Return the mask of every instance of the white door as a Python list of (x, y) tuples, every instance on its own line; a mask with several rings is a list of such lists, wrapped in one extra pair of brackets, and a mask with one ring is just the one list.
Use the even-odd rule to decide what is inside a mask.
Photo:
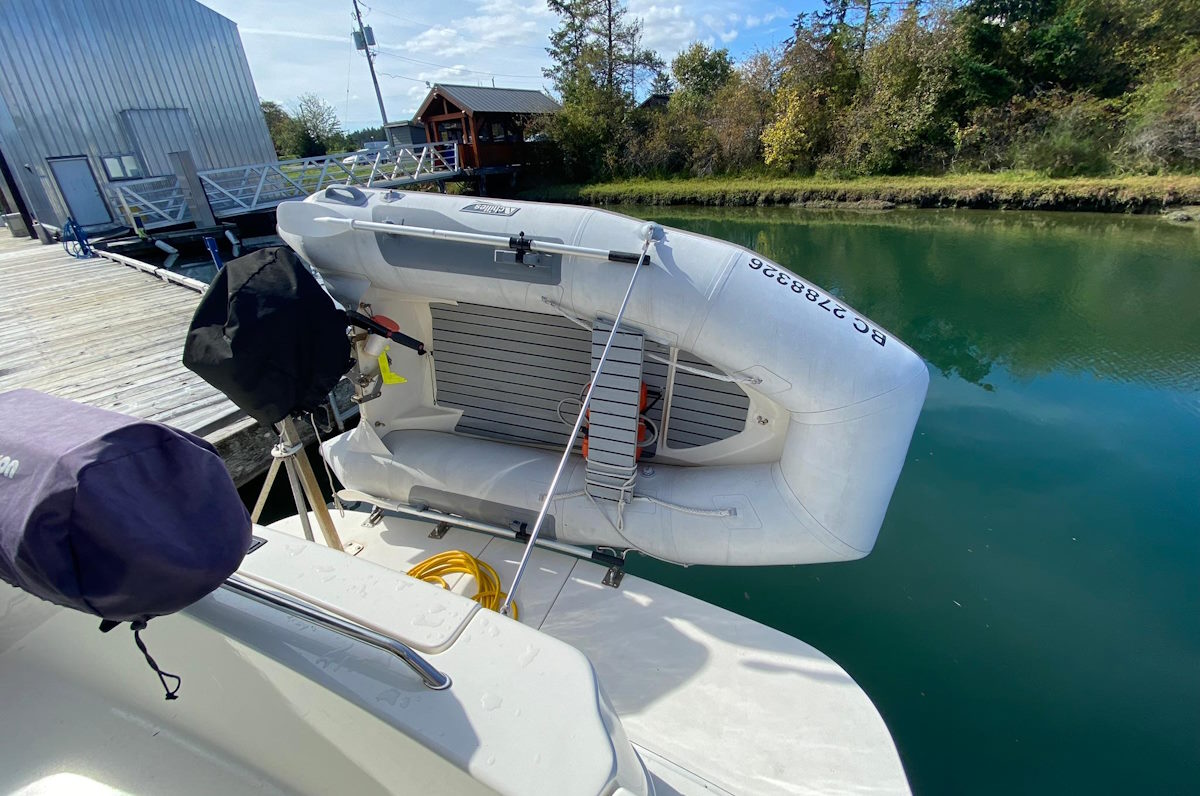
[(60, 192), (66, 202), (71, 218), (82, 227), (106, 224), (110, 223), (112, 218), (86, 157), (57, 158), (48, 160)]

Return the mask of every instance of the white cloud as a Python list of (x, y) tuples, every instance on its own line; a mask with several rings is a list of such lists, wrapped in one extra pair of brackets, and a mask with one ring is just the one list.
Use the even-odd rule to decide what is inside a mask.
[(706, 27), (711, 31), (711, 35), (719, 39), (723, 43), (728, 43), (737, 38), (738, 32), (736, 26), (727, 27), (723, 24), (722, 20), (712, 15), (703, 15), (702, 20)]
[(793, 16), (781, 8), (776, 8), (762, 15), (753, 15), (745, 17), (745, 29), (751, 30), (781, 19), (788, 19)]
[(342, 44), (346, 41), (345, 37), (307, 32), (239, 27), (239, 32), (244, 36), (248, 35), (255, 36), (269, 36), (331, 42)]
[(678, 4), (667, 6), (654, 3), (635, 2), (631, 2), (629, 12), (631, 16), (640, 17), (643, 23), (642, 31), (644, 45), (659, 52), (668, 63), (672, 57), (701, 35), (694, 13), (690, 13), (683, 5)]
[[(425, 81), (510, 86), (542, 89), (549, 84), (540, 74), (549, 61), (545, 48), (557, 18), (541, 0), (450, 0), (416, 6), (396, 0), (361, 0), (365, 22), (372, 27), (379, 43), (377, 65), (389, 118), (408, 118), (426, 95)], [(363, 53), (354, 51), (350, 34), (354, 24), (348, 3), (330, 0), (200, 0), (237, 23), (260, 96), (289, 104), (302, 93), (313, 91), (335, 105), (347, 129), (377, 124), (378, 112)], [(667, 62), (694, 40), (704, 40), (712, 46), (736, 46), (733, 56), (778, 43), (770, 38), (771, 22), (793, 16), (771, 0), (704, 0), (690, 3), (648, 0), (628, 0), (628, 17), (643, 20), (643, 44), (659, 52)], [(801, 0), (804, 7), (815, 6), (818, 0)]]

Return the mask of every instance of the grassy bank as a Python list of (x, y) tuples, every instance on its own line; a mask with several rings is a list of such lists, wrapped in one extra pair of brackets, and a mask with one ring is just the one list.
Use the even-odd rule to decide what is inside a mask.
[(1070, 210), (1113, 212), (1154, 212), (1170, 206), (1200, 204), (1200, 176), (1124, 176), (1120, 177), (1053, 179), (1034, 174), (1008, 172), (996, 174), (958, 174), (939, 176), (873, 177), (852, 179), (743, 177), (658, 180), (634, 179), (587, 185), (551, 186), (525, 191), (523, 198), (602, 205), (621, 204), (743, 206), (783, 205), (889, 207), (893, 205), (995, 209)]

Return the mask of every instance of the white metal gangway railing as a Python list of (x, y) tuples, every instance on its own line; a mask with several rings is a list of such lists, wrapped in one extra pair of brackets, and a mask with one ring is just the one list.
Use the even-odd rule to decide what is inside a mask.
[[(215, 216), (221, 218), (256, 212), (273, 207), (284, 201), (301, 198), (334, 184), (391, 187), (448, 179), (462, 174), (458, 143), (435, 143), (402, 147), (390, 147), (367, 153), (345, 153), (196, 172)], [(191, 216), (182, 185), (175, 175), (114, 183), (109, 187), (115, 203), (129, 220), (139, 216), (147, 229), (187, 222)]]

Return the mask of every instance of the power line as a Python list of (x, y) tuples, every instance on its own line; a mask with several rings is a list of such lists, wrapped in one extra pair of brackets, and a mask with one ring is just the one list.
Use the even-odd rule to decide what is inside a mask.
[(382, 49), (379, 53), (407, 61), (433, 67), (454, 71), (498, 77), (505, 77), (525, 79), (536, 79), (541, 80), (545, 78), (541, 75), (530, 75), (501, 73), (482, 70), (475, 70), (459, 66), (453, 66), (426, 61), (396, 54)]
[(378, 74), (386, 77), (403, 79), (425, 84), (430, 86), (430, 81), (423, 79), (390, 73), (383, 71), (378, 71)]
[[(445, 27), (438, 23), (431, 23), (425, 20), (421, 20), (408, 16), (402, 16), (385, 10), (381, 8), (377, 9), (364, 3), (360, 0), (360, 4), (369, 11), (376, 12), (388, 16), (405, 23), (414, 23), (419, 26), (423, 27), (427, 30), (432, 30)], [(494, 46), (502, 46), (506, 48), (515, 48), (527, 49), (545, 54), (545, 48), (521, 44), (492, 45)]]

